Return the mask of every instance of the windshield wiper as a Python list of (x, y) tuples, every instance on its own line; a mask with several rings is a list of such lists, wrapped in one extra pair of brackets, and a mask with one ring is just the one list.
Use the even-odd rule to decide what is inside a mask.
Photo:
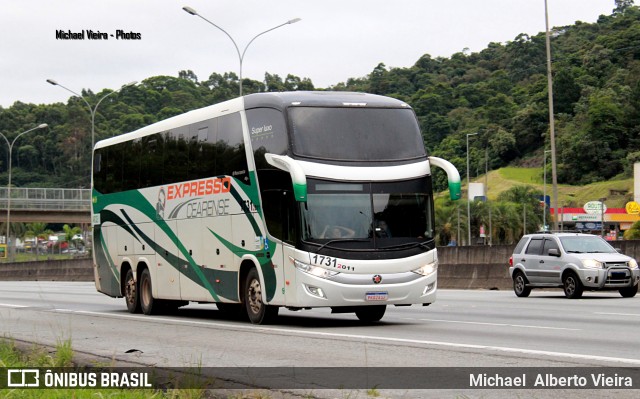
[(389, 250), (406, 248), (423, 247), (427, 249), (429, 248), (428, 243), (426, 242), (410, 242), (412, 243), (408, 243), (393, 245), (384, 247), (376, 248), (379, 250)]
[[(361, 239), (348, 238), (344, 239), (333, 239), (321, 245), (316, 251), (317, 254), (319, 251), (333, 243), (340, 242), (368, 242), (371, 240), (367, 239)], [(334, 248), (336, 247), (331, 247)]]
[(565, 252), (569, 253), (584, 253), (583, 251), (569, 250)]

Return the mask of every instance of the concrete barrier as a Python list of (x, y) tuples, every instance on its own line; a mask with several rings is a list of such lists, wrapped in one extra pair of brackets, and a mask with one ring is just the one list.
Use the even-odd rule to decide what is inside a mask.
[[(438, 247), (439, 268), (438, 283), (438, 288), (471, 289), (494, 289), (505, 290), (512, 289), (512, 283), (508, 269), (508, 261), (516, 245), (496, 245), (498, 246)], [(91, 259), (83, 258), (81, 259), (57, 260), (4, 264), (0, 264), (0, 281), (93, 281), (94, 277)], [(640, 259), (640, 240), (614, 242), (613, 245), (623, 253), (636, 259)]]
[(55, 260), (8, 263), (0, 264), (0, 280), (5, 281), (93, 281), (94, 277), (91, 259), (85, 258), (79, 259)]
[(438, 271), (438, 288), (469, 289), (512, 289), (512, 282), (508, 269), (508, 261), (516, 245), (501, 245), (497, 246), (438, 247), (439, 266)]

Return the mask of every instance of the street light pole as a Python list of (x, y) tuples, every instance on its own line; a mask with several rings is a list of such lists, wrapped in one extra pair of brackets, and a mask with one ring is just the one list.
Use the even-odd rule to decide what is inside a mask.
[(52, 79), (45, 80), (52, 85), (61, 87), (71, 93), (83, 100), (90, 112), (91, 116), (91, 135), (92, 139), (91, 146), (91, 151), (93, 154), (93, 149), (95, 145), (95, 117), (98, 107), (103, 100), (113, 94), (118, 92), (124, 88), (137, 84), (137, 80), (126, 84), (115, 90), (108, 93), (99, 100), (93, 108), (89, 103), (83, 96), (64, 86)]
[(191, 15), (197, 16), (204, 20), (224, 33), (232, 42), (236, 50), (239, 60), (239, 96), (242, 97), (242, 70), (244, 57), (248, 48), (254, 40), (258, 38), (258, 37), (285, 25), (292, 24), (300, 21), (300, 18), (295, 18), (286, 22), (269, 29), (258, 34), (252, 38), (244, 48), (241, 54), (239, 47), (236, 42), (230, 34), (222, 28), (201, 15), (194, 9), (185, 5), (182, 9), (186, 12)]
[[(552, 150), (545, 150), (543, 156), (544, 160), (543, 173), (543, 227), (545, 230), (547, 229), (546, 224), (546, 184), (547, 178), (546, 167), (547, 163), (546, 158), (546, 154)], [(556, 220), (558, 216), (556, 213)]]
[(4, 134), (0, 133), (0, 136), (4, 139), (7, 144), (9, 152), (8, 157), (8, 176), (7, 195), (7, 199), (6, 234), (7, 256), (8, 258), (9, 252), (10, 221), (11, 194), (12, 170), (12, 150), (13, 146), (18, 138), (25, 134), (35, 130), (45, 128), (49, 126), (45, 123), (43, 123), (33, 128), (23, 132), (19, 134), (10, 142)]
[(553, 224), (553, 230), (558, 230), (558, 199), (557, 176), (556, 148), (555, 143), (555, 124), (554, 117), (553, 94), (553, 87), (551, 61), (550, 37), (547, 0), (545, 0), (546, 49), (547, 67), (548, 94), (549, 121), (552, 170), (552, 187), (553, 207), (555, 216)]
[(469, 136), (473, 136), (479, 133), (470, 133), (466, 135), (466, 144), (467, 178), (467, 202), (468, 234), (468, 244), (466, 245), (471, 245), (471, 230), (470, 207), (470, 173), (469, 150)]

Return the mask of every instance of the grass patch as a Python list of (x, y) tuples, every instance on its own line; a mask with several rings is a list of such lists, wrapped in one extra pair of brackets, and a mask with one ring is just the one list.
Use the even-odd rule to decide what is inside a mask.
[[(633, 199), (633, 178), (594, 183), (582, 186), (577, 186), (558, 184), (558, 205), (568, 207), (583, 207), (586, 202), (597, 200), (601, 198), (606, 198), (605, 203), (608, 208), (624, 208), (627, 202)], [(489, 172), (488, 179), (484, 175), (476, 177), (472, 182), (483, 183), (488, 180), (488, 196), (490, 200), (496, 200), (500, 193), (518, 185), (526, 185), (531, 186), (543, 192), (544, 186), (542, 176), (542, 168), (527, 168), (507, 167)], [(546, 187), (546, 194), (552, 196), (551, 176), (547, 176), (548, 180)], [(466, 191), (466, 179), (463, 183)]]
[[(32, 388), (24, 389), (12, 387), (0, 389), (0, 398), (7, 399), (38, 399), (42, 398), (49, 399), (67, 398), (82, 399), (108, 398), (113, 399), (150, 399), (198, 399), (206, 397), (205, 389), (175, 389), (164, 391), (156, 389), (128, 389), (94, 388), (83, 389), (71, 388)], [(0, 367), (11, 368), (50, 368), (65, 367), (80, 370), (73, 362), (73, 352), (70, 339), (59, 340), (53, 352), (45, 347), (36, 345), (26, 350), (17, 347), (14, 341), (0, 338)], [(42, 382), (42, 374), (39, 378)]]
[(499, 171), (500, 174), (504, 179), (524, 184), (533, 185), (543, 185), (543, 172), (542, 168), (526, 168), (510, 167), (500, 168)]

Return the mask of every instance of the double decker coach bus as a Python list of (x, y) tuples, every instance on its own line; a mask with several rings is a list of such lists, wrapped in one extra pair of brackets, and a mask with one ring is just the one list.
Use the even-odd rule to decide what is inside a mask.
[(436, 298), (437, 272), (431, 166), (441, 166), (448, 174), (451, 198), (460, 197), (460, 177), (450, 162), (427, 155), (416, 117), (411, 107), (401, 101), (371, 94), (336, 92), (290, 92), (253, 94), (182, 114), (129, 133), (98, 142), (94, 148), (92, 215), (95, 282), (98, 291), (113, 297), (124, 297), (129, 312), (151, 314), (185, 305), (190, 301), (216, 303), (219, 310), (246, 315), (252, 323), (266, 323), (276, 316), (280, 306), (295, 310), (326, 306), (336, 313), (353, 312), (361, 320), (369, 322), (381, 320), (388, 305), (430, 305)]

